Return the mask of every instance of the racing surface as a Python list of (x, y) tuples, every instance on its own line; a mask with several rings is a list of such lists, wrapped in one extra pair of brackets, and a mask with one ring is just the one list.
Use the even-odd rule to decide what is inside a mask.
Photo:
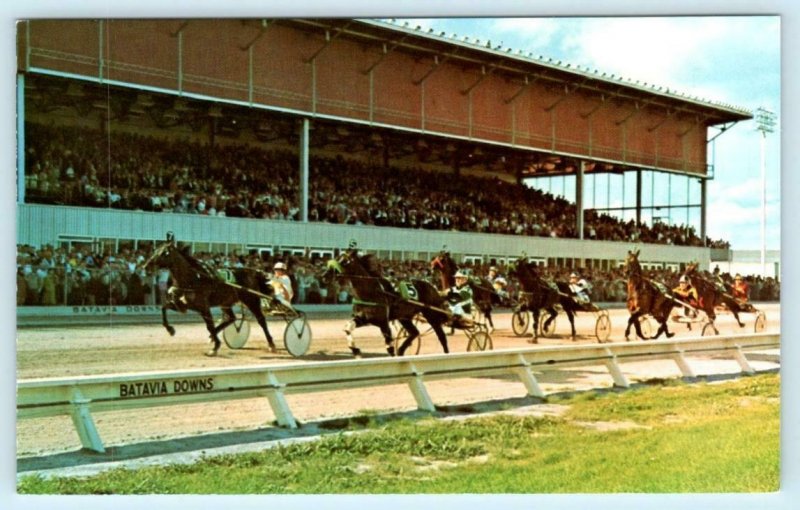
[[(342, 329), (348, 317), (310, 320), (313, 337), (308, 353), (296, 359), (283, 348), (284, 321), (273, 320), (268, 323), (279, 350), (274, 354), (268, 352), (262, 330), (253, 322), (248, 342), (242, 349), (232, 350), (223, 344), (217, 357), (205, 357), (208, 334), (198, 315), (196, 324), (175, 324), (177, 333), (173, 338), (158, 324), (83, 327), (78, 323), (66, 327), (19, 329), (17, 341), (17, 379), (225, 367), (235, 367), (352, 359)], [(98, 430), (107, 447), (177, 438), (215, 435), (238, 431), (243, 433), (273, 428), (274, 417), (266, 398), (255, 398), (226, 402), (160, 407), (127, 411), (93, 413)], [(416, 409), (416, 403), (407, 386), (402, 384), (378, 387), (286, 396), (289, 405), (300, 424), (370, 412), (406, 412)], [(484, 377), (425, 382), (436, 406), (459, 405), (526, 397), (525, 387), (517, 379), (508, 377)], [(80, 442), (70, 417), (63, 416), (17, 420), (17, 457), (41, 456), (80, 449)], [(535, 372), (545, 393), (610, 387), (613, 383), (605, 365)], [(564, 313), (558, 316), (554, 338), (539, 338), (539, 345), (594, 344), (596, 315), (584, 312), (576, 318), (577, 339), (569, 338), (569, 324)], [(680, 377), (680, 371), (673, 361), (624, 362), (622, 370), (632, 383), (655, 378)], [(495, 349), (537, 348), (511, 330), (511, 313), (505, 312), (494, 316), (496, 330), (491, 335)], [(698, 375), (738, 373), (741, 369), (734, 360), (714, 354), (688, 360)], [(387, 356), (378, 328), (364, 327), (355, 331), (353, 335), (365, 358)], [(753, 332), (755, 314), (741, 315), (746, 327), (739, 329), (730, 314), (721, 314), (716, 321), (721, 335)], [(624, 309), (609, 310), (612, 328), (609, 342), (623, 341), (628, 314)], [(780, 332), (780, 304), (760, 304), (756, 307), (766, 313), (766, 332)], [(751, 363), (756, 370), (776, 369), (775, 355), (750, 355)], [(420, 354), (441, 353), (441, 347), (431, 331), (423, 336)], [(679, 338), (699, 335), (703, 324), (694, 324), (691, 331), (683, 324), (670, 323), (670, 330)], [(463, 332), (448, 337), (451, 352), (464, 352), (468, 341)]]

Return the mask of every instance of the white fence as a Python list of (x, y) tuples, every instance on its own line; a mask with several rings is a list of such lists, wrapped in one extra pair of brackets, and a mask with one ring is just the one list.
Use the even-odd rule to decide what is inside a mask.
[(421, 410), (434, 411), (435, 406), (425, 387), (425, 381), (483, 376), (516, 375), (530, 396), (546, 397), (534, 374), (534, 370), (552, 370), (567, 367), (605, 364), (616, 386), (628, 387), (629, 383), (620, 366), (621, 362), (651, 359), (673, 359), (684, 377), (695, 377), (686, 355), (729, 353), (739, 364), (743, 373), (755, 373), (742, 351), (758, 349), (774, 349), (780, 346), (780, 334), (761, 334), (695, 338), (678, 340), (547, 347), (378, 359), (287, 364), (264, 367), (247, 367), (57, 378), (19, 380), (17, 386), (17, 419), (70, 414), (84, 448), (104, 453), (104, 447), (90, 412), (140, 408), (259, 397), (267, 397), (280, 426), (295, 428), (297, 424), (285, 398), (285, 394), (329, 391), (344, 388), (359, 388), (401, 383), (407, 384)]

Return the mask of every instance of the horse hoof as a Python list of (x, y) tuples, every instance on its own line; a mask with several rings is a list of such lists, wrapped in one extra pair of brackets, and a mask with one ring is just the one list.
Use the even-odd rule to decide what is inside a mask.
[(275, 354), (278, 352), (277, 348), (274, 346), (270, 346), (268, 349), (270, 353)]
[(215, 357), (218, 355), (218, 351), (213, 349), (208, 351), (204, 354), (208, 357)]
[(174, 336), (176, 331), (175, 330), (172, 326), (166, 328), (170, 336)]
[(389, 356), (393, 357), (395, 356), (395, 352), (394, 347), (388, 347), (387, 350), (387, 354), (388, 352)]

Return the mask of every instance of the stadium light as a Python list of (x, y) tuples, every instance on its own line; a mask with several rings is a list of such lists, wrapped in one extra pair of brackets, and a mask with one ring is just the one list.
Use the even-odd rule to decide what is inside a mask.
[(762, 277), (766, 278), (766, 178), (766, 134), (774, 132), (776, 115), (768, 110), (760, 107), (755, 111), (756, 130), (761, 132), (760, 160), (762, 184), (762, 206), (761, 229), (761, 261)]

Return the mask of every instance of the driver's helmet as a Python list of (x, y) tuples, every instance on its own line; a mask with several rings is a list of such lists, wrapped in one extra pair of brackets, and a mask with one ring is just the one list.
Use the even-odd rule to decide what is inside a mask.
[(686, 275), (682, 275), (679, 280), (679, 283), (684, 284), (684, 283), (686, 284), (690, 283), (688, 278)]

